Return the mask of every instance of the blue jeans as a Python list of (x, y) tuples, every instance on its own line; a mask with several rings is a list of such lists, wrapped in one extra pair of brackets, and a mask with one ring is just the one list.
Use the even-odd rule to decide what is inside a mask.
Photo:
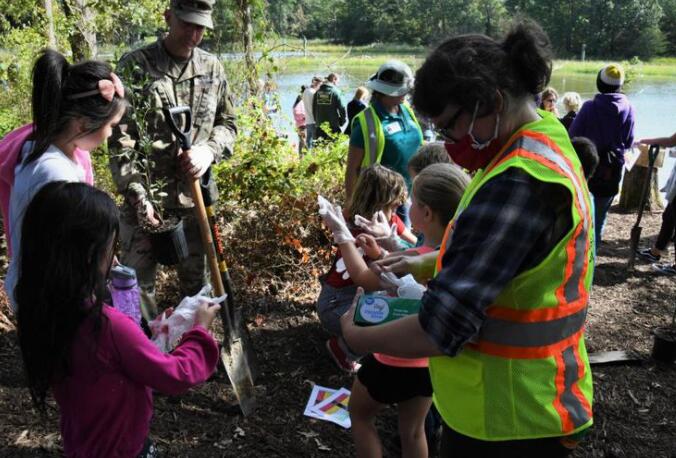
[(596, 247), (598, 247), (601, 241), (606, 218), (610, 207), (615, 196), (602, 197), (592, 196), (594, 201), (594, 221), (595, 239)]
[(316, 137), (316, 124), (306, 124), (306, 146), (308, 150), (312, 149), (314, 141)]

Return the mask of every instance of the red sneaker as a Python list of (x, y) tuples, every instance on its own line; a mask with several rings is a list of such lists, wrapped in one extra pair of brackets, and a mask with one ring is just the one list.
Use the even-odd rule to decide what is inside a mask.
[(358, 366), (355, 362), (350, 360), (344, 350), (340, 346), (337, 337), (332, 337), (326, 341), (326, 347), (331, 357), (338, 367), (342, 370), (348, 373), (353, 373), (358, 370)]

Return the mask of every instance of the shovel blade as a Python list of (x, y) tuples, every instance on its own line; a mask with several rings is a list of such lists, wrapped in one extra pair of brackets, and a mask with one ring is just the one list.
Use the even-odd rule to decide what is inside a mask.
[(226, 305), (222, 310), (230, 319), (225, 321), (226, 326), (221, 355), (221, 359), (242, 412), (246, 416), (252, 413), (256, 407), (254, 383), (254, 371), (255, 357), (252, 346), (241, 316), (241, 311), (237, 308), (232, 308)]
[(630, 250), (628, 264), (629, 269), (633, 268), (636, 252), (638, 248), (642, 230), (642, 226), (635, 226), (631, 228), (630, 243)]
[(221, 358), (227, 374), (243, 415), (248, 416), (255, 410), (256, 405), (254, 385), (251, 380), (250, 371), (245, 356), (241, 341), (232, 339), (227, 346), (222, 347), (221, 354)]
[(241, 347), (247, 366), (251, 383), (255, 385), (256, 381), (260, 375), (258, 362), (248, 330), (242, 318), (241, 308), (236, 307), (234, 310), (232, 324), (233, 322), (233, 340), (241, 342)]

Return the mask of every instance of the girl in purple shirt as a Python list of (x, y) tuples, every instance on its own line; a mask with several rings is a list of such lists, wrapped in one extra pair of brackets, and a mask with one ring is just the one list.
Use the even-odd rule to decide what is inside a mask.
[(103, 192), (84, 184), (56, 181), (46, 185), (35, 195), (26, 212), (22, 228), (20, 274), (15, 292), (18, 305), (18, 336), (29, 387), (34, 404), (41, 410), (45, 410), (47, 393), (51, 387), (61, 413), (61, 431), (65, 455), (69, 457), (152, 457), (156, 451), (147, 437), (153, 411), (152, 390), (168, 394), (179, 394), (206, 380), (215, 369), (219, 353), (217, 344), (207, 331), (220, 307), (204, 303), (196, 313), (195, 326), (185, 334), (172, 354), (162, 354), (132, 320), (103, 302), (106, 292), (106, 281), (111, 265), (119, 229), (118, 211), (113, 201)]

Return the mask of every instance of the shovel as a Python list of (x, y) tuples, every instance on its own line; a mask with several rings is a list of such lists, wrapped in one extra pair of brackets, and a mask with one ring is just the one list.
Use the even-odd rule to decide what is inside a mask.
[(248, 330), (243, 323), (241, 308), (236, 306), (233, 283), (229, 274), (224, 248), (222, 243), (222, 239), (214, 208), (214, 201), (209, 184), (213, 181), (210, 166), (205, 173), (200, 179), (200, 185), (202, 189), (202, 196), (208, 218), (208, 221), (215, 247), (221, 279), (227, 295), (227, 312), (230, 313), (230, 320), (233, 326), (232, 331), (226, 329), (225, 332), (232, 332), (232, 340), (238, 342), (242, 342), (241, 347), (248, 365), (249, 375), (253, 385), (258, 377), (258, 366), (256, 356), (251, 343)]
[(640, 225), (650, 186), (652, 175), (654, 165), (659, 152), (659, 145), (651, 145), (648, 152), (648, 170), (642, 189), (639, 209), (636, 222), (631, 230), (630, 241), (630, 251), (627, 265), (628, 269), (633, 269), (636, 252), (639, 244), (642, 228)]
[[(255, 392), (250, 370), (244, 349), (242, 339), (237, 340), (233, 337), (238, 334), (235, 329), (232, 319), (231, 301), (227, 301), (221, 309), (221, 317), (224, 328), (224, 338), (221, 353), (221, 358), (243, 415), (249, 415), (255, 408)], [(216, 296), (224, 295), (225, 289), (220, 272), (216, 248), (210, 227), (199, 181), (198, 179), (191, 179), (189, 183), (203, 245), (206, 253), (211, 276), (211, 282)], [(192, 116), (190, 107), (185, 106), (167, 108), (163, 110), (166, 120), (181, 144), (182, 154), (189, 154), (191, 147)], [(183, 130), (179, 128), (175, 116), (186, 117)]]

